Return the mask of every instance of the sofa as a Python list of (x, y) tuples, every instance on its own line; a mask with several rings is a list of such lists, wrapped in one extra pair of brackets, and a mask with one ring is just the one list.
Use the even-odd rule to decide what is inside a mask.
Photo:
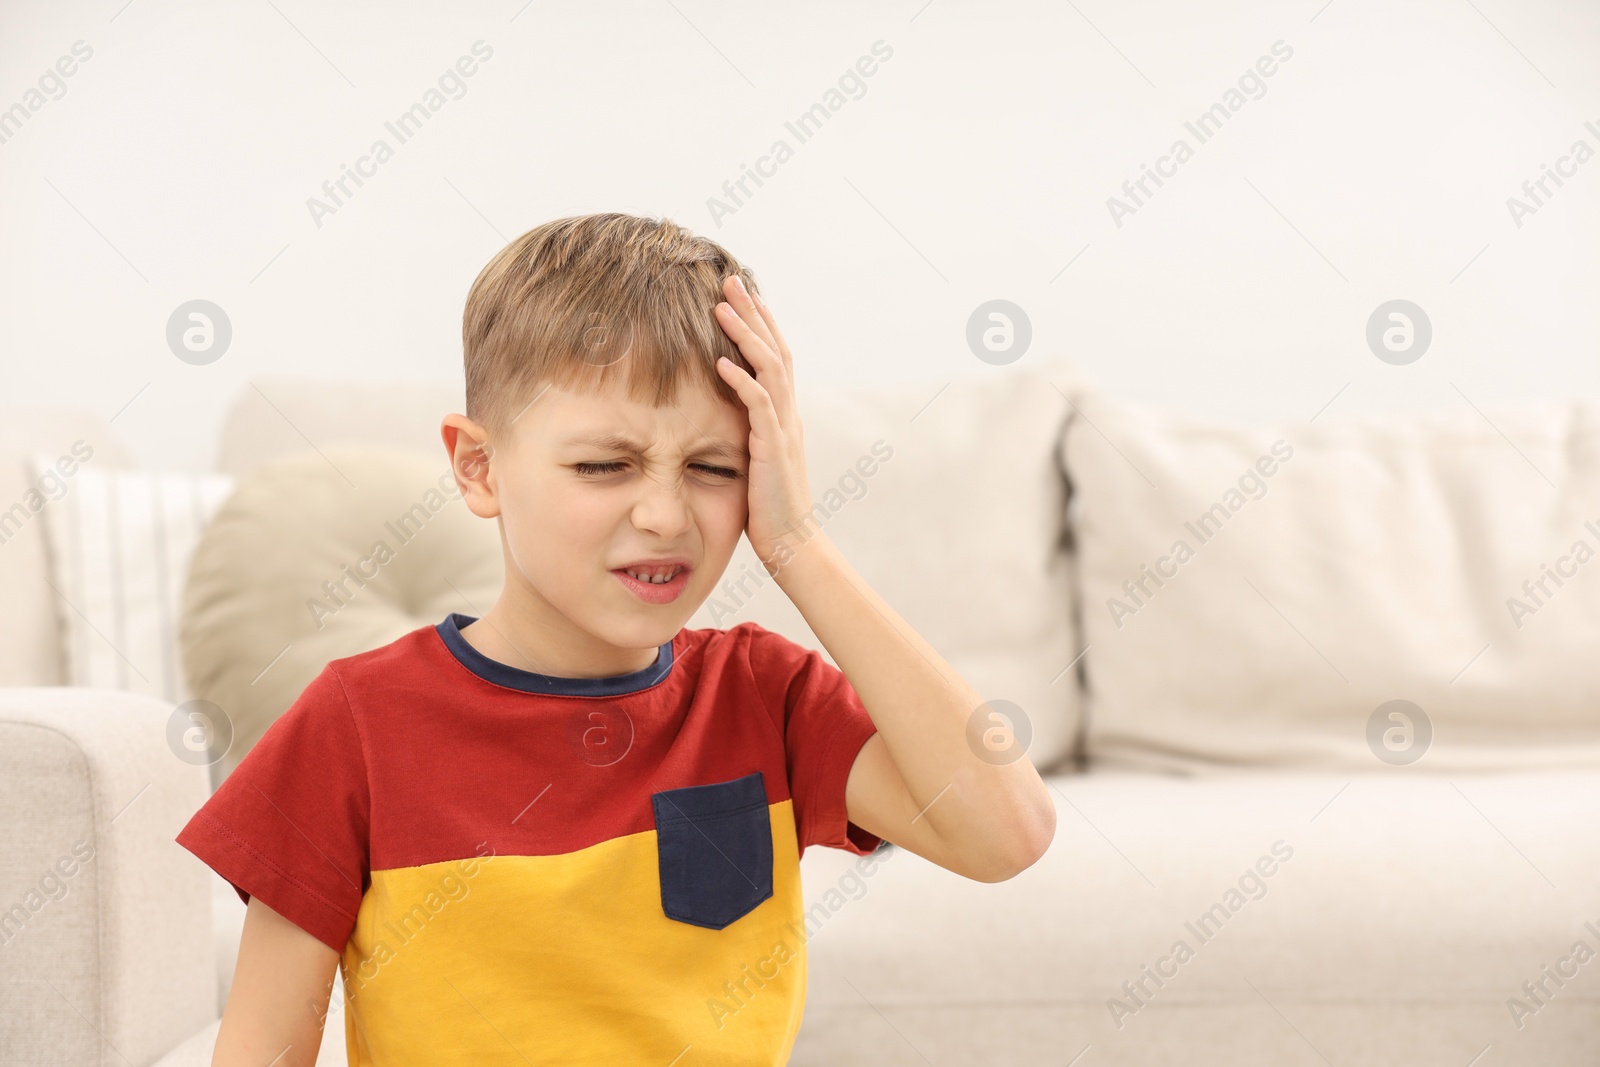
[[(1058, 803), (1057, 833), (1047, 855), (1010, 881), (988, 885), (964, 879), (890, 845), (867, 859), (816, 847), (802, 857), (809, 937), (809, 1001), (792, 1064), (1372, 1064), (1591, 1064), (1600, 1035), (1599, 987), (1584, 971), (1600, 942), (1600, 732), (1600, 563), (1600, 416), (1593, 404), (1342, 414), (1246, 426), (1110, 396), (1068, 358), (993, 369), (984, 379), (799, 387), (818, 520), (868, 581), (1004, 715)], [(172, 838), (326, 660), (376, 646), (454, 610), (481, 616), (503, 580), (497, 534), (452, 495), (438, 418), (462, 407), (458, 386), (257, 379), (227, 412), (212, 473), (187, 477), (136, 469), (109, 422), (88, 411), (10, 410), (0, 429), (0, 709), (0, 1063), (208, 1065), (246, 910), (233, 890)], [(743, 542), (721, 588), (688, 625), (728, 627), (746, 619), (822, 648)], [(319, 1064), (345, 1063), (342, 990), (334, 988)]]

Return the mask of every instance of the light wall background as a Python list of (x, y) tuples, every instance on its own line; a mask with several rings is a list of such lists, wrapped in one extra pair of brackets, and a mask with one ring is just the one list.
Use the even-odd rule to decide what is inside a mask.
[[(144, 466), (209, 470), (224, 410), (258, 376), (305, 373), (340, 383), (459, 378), (461, 303), (477, 271), (503, 243), (550, 217), (608, 209), (669, 216), (720, 241), (753, 266), (796, 351), (800, 380), (936, 381), (1009, 373), (976, 358), (966, 342), (967, 317), (985, 300), (1012, 300), (1032, 322), (1027, 360), (1067, 357), (1122, 396), (1235, 418), (1309, 418), (1320, 410), (1503, 404), (1600, 392), (1600, 158), (1586, 160), (1519, 227), (1506, 202), (1582, 143), (1600, 152), (1600, 6), (1586, 0), (1312, 0), (1290, 3), (832, 3), (778, 6), (675, 0), (582, 4), (142, 0), (0, 6), (0, 107), (27, 110), (0, 146), (0, 403), (81, 405), (106, 415)], [(1368, 315), (1395, 297), (1421, 305), (1435, 332), (1427, 354), (1405, 367), (1380, 362), (1365, 343)], [(204, 367), (179, 361), (165, 340), (173, 308), (198, 297), (223, 307), (234, 331), (227, 353)], [(1279, 43), (1293, 53), (1204, 145), (1185, 129)], [(479, 43), (493, 51), (404, 145), (385, 129)], [(1106, 202), (1182, 137), (1195, 154), (1119, 227)], [(803, 145), (784, 126), (827, 95), (875, 44), (892, 52)], [(396, 151), (333, 213), (315, 220), (306, 202), (383, 137)], [(741, 207), (718, 219), (707, 203), (783, 138), (795, 151)], [(45, 74), (80, 41), (93, 53), (57, 86)]]

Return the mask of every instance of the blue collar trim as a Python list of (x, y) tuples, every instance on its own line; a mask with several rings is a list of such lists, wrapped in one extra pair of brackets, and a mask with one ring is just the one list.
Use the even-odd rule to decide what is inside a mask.
[(460, 632), (462, 628), (476, 621), (476, 617), (453, 612), (434, 627), (454, 657), (476, 675), (494, 684), (527, 692), (552, 695), (593, 696), (616, 696), (643, 690), (656, 684), (666, 677), (673, 662), (673, 642), (669, 641), (659, 646), (657, 659), (654, 663), (638, 671), (601, 678), (568, 678), (545, 675), (517, 668), (490, 658), (471, 645)]

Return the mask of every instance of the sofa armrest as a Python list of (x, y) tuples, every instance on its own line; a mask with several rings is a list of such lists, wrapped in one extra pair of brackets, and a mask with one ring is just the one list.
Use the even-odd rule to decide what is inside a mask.
[[(218, 1002), (225, 1007), (235, 967), (246, 908), (231, 885), (219, 876), (213, 875), (213, 924), (217, 964)], [(347, 1067), (346, 1035), (342, 975), (336, 970), (316, 1065), (320, 1067)], [(221, 1023), (218, 1017), (171, 1050), (150, 1067), (210, 1067)]]
[(212, 930), (211, 872), (173, 839), (210, 792), (208, 768), (180, 760), (167, 743), (171, 704), (122, 691), (63, 687), (0, 687), (0, 981), (6, 1010), (0, 1013), (0, 1061), (36, 1065), (147, 1065), (218, 1018), (217, 979)]
[[(210, 1067), (222, 1020), (218, 1019), (208, 1024), (165, 1055), (150, 1067)], [(316, 1067), (348, 1067), (345, 1023), (339, 1000), (342, 996), (342, 988), (336, 976), (333, 1002), (325, 1021), (321, 1042), (316, 1060)]]
[(220, 1018), (212, 1021), (154, 1063), (150, 1067), (211, 1067), (215, 1047), (221, 1024)]

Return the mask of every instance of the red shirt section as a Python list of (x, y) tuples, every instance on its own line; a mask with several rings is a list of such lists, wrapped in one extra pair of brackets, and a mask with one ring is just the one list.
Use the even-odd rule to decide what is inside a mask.
[(877, 730), (846, 677), (817, 653), (748, 621), (729, 629), (681, 630), (645, 670), (603, 679), (561, 679), (521, 670), (483, 657), (458, 632), (473, 619), (455, 613), (436, 626), (422, 627), (381, 648), (330, 662), (264, 735), (176, 838), (230, 882), (246, 903), (253, 894), (334, 949), (343, 951), (373, 872), (486, 855), (557, 855), (655, 828), (650, 796), (663, 790), (727, 781), (760, 769), (770, 805), (792, 798), (798, 846), (826, 845), (865, 855), (881, 841), (846, 819), (845, 782), (862, 744)]

